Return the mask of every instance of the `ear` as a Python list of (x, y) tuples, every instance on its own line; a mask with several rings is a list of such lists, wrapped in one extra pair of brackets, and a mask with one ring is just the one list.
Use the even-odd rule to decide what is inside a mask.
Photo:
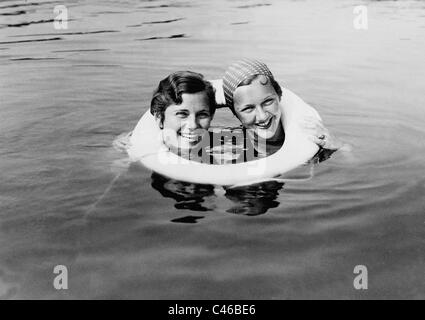
[(161, 118), (162, 117), (160, 117), (156, 115), (155, 118), (155, 120), (158, 126), (162, 131), (163, 128), (163, 122)]

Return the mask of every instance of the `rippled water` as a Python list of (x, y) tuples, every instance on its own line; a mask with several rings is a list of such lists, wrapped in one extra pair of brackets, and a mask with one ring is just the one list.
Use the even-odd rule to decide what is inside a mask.
[[(359, 1), (259, 1), (77, 1), (66, 1), (70, 20), (67, 30), (54, 30), (52, 22), (56, 1), (14, 1), (0, 1), (0, 283), (1, 298), (339, 298), (425, 298), (424, 234), (425, 230), (425, 163), (424, 94), (425, 5), (424, 1), (362, 1), (368, 7), (369, 30), (363, 31), (353, 29), (353, 7)], [(231, 190), (173, 182), (151, 173), (140, 165), (128, 163), (126, 155), (111, 146), (117, 136), (132, 129), (148, 106), (152, 90), (163, 77), (176, 70), (189, 69), (203, 73), (209, 78), (219, 78), (227, 65), (243, 56), (257, 57), (265, 61), (282, 83), (318, 109), (330, 129), (352, 147), (352, 152), (337, 152), (328, 160), (314, 167), (314, 177)], [(58, 291), (53, 288), (53, 267), (60, 264), (68, 266), (69, 290)], [(353, 287), (355, 265), (366, 265), (369, 272), (369, 290), (356, 291)], [(235, 125), (225, 110), (220, 110), (214, 120), (216, 124)]]

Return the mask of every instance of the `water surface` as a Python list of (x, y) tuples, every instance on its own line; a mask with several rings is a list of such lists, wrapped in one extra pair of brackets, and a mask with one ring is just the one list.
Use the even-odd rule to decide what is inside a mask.
[[(351, 299), (386, 298), (424, 298), (425, 166), (424, 93), (425, 5), (423, 1), (364, 1), (369, 13), (369, 30), (363, 31), (353, 29), (353, 8), (359, 1), (223, 1), (66, 1), (70, 19), (67, 30), (55, 30), (52, 23), (55, 1), (28, 2), (14, 0), (0, 2), (0, 277), (0, 298), (68, 299), (73, 298), (223, 298), (267, 299), (298, 298), (347, 298)], [(283, 85), (289, 88), (318, 109), (328, 127), (352, 147), (352, 152), (339, 152), (315, 167), (313, 179), (294, 179), (285, 183), (274, 182), (239, 190), (177, 183), (156, 175), (137, 164), (129, 164), (125, 155), (111, 145), (117, 136), (132, 129), (149, 104), (151, 93), (160, 80), (173, 71), (187, 69), (200, 72), (209, 78), (220, 78), (228, 64), (244, 56), (256, 57), (265, 61)], [(53, 267), (60, 264), (68, 266), (69, 290), (58, 291), (53, 288)], [(366, 265), (369, 271), (369, 290), (356, 292), (353, 287), (355, 265)], [(235, 125), (225, 110), (219, 110), (214, 120), (216, 124)]]

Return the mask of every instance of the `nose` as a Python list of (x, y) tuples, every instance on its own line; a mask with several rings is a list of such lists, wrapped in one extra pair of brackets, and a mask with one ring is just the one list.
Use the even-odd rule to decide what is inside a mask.
[(264, 122), (267, 118), (267, 114), (263, 109), (261, 106), (257, 106), (256, 111), (256, 118), (257, 122)]
[(186, 123), (186, 127), (191, 130), (195, 130), (198, 126), (197, 120), (195, 116), (193, 115), (192, 115), (188, 117)]

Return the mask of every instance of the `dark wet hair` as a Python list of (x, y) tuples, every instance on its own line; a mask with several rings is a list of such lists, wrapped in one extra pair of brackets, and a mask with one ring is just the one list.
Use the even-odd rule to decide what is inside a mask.
[(151, 114), (159, 118), (162, 124), (163, 123), (165, 110), (171, 105), (180, 105), (183, 101), (182, 94), (193, 94), (205, 91), (206, 92), (211, 115), (215, 114), (216, 106), (215, 91), (211, 84), (205, 80), (202, 74), (189, 71), (179, 71), (171, 74), (160, 82), (157, 89), (154, 91), (151, 103), (150, 110)]
[[(282, 90), (280, 86), (276, 80), (266, 75), (261, 74), (257, 74), (249, 77), (242, 81), (237, 87), (246, 86), (252, 84), (252, 82), (260, 76), (262, 76), (266, 79), (264, 82), (260, 81), (261, 84), (264, 85), (268, 84), (269, 81), (279, 97), (279, 100), (282, 96)], [(228, 106), (235, 115), (234, 103)]]

